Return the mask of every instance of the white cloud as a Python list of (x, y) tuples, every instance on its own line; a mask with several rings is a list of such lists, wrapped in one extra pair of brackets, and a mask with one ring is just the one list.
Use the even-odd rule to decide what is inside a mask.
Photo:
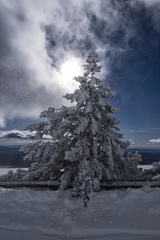
[(132, 139), (129, 140), (129, 141), (131, 145), (134, 145), (135, 143), (136, 142)]
[[(94, 43), (102, 59), (103, 70), (101, 76), (103, 77), (110, 72), (110, 58), (103, 60), (108, 50), (114, 54), (123, 52), (124, 49), (117, 45), (112, 46), (112, 41), (107, 39), (120, 29), (124, 30), (124, 40), (127, 49), (127, 41), (136, 34), (136, 29), (130, 26), (128, 20), (129, 16), (123, 14), (121, 3), (116, 0), (114, 5), (112, 1), (94, 0), (83, 0), (79, 1), (75, 0), (62, 1), (58, 0), (15, 0), (0, 0), (0, 17), (4, 19), (3, 28), (3, 33), (5, 36), (4, 43), (7, 49), (5, 57), (0, 61), (3, 65), (6, 72), (0, 79), (4, 87), (0, 89), (0, 108), (1, 112), (0, 121), (0, 127), (4, 126), (5, 118), (20, 117), (37, 117), (40, 111), (51, 105), (57, 107), (67, 102), (62, 98), (65, 92), (71, 91), (75, 88), (75, 84), (72, 80), (66, 83), (64, 79), (59, 72), (60, 66), (64, 62), (71, 56), (76, 57), (81, 64), (84, 60), (84, 50), (89, 49)], [(98, 18), (97, 22), (92, 20), (93, 17)], [(144, 1), (149, 5), (151, 1)], [(132, 4), (136, 4), (132, 0)], [(96, 31), (99, 31), (96, 36)], [(104, 42), (102, 41), (102, 34)], [(47, 34), (47, 28), (49, 29)], [(7, 51), (9, 52), (7, 57)]]
[(154, 4), (160, 3), (160, 0), (140, 0), (145, 3), (149, 6), (156, 5)]
[(5, 123), (4, 116), (0, 116), (0, 127), (5, 127)]
[(152, 19), (152, 23), (154, 27), (157, 31), (160, 31), (160, 23), (159, 25), (160, 21), (160, 0), (142, 0), (142, 3), (143, 1), (146, 5), (148, 9), (148, 14), (151, 18)]
[(153, 139), (149, 140), (149, 143), (155, 144), (160, 143), (160, 138), (156, 139)]
[(160, 131), (160, 128), (143, 128), (139, 129), (130, 130), (127, 132), (134, 133), (147, 133), (151, 132)]
[[(109, 9), (105, 15), (101, 16), (101, 5), (102, 1), (85, 0), (81, 1), (72, 0), (68, 1), (50, 0), (19, 0), (15, 1), (9, 0), (0, 0), (0, 14), (4, 19), (6, 31), (6, 39), (11, 53), (8, 58), (5, 57), (7, 72), (9, 68), (11, 72), (2, 78), (4, 88), (7, 91), (1, 95), (1, 116), (0, 127), (4, 126), (4, 118), (23, 117), (38, 117), (38, 112), (51, 105), (58, 107), (66, 102), (62, 97), (66, 92), (71, 91), (75, 88), (75, 82), (71, 80), (66, 83), (66, 81), (59, 71), (61, 65), (71, 56), (76, 57), (81, 64), (86, 41), (97, 46), (99, 53), (104, 56), (106, 49), (111, 46), (103, 46), (95, 36), (90, 26), (90, 19), (87, 14), (87, 11), (108, 22), (109, 29), (116, 28), (117, 17), (114, 17), (113, 22), (109, 17)], [(49, 39), (47, 42), (46, 27), (50, 26)], [(54, 41), (56, 42), (56, 47), (48, 46), (47, 44)], [(109, 70), (106, 66), (102, 73), (103, 77)], [(102, 64), (106, 65), (107, 61)], [(83, 47), (82, 52), (80, 48)], [(13, 69), (15, 70), (14, 76)], [(108, 7), (110, 7), (108, 2)], [(84, 55), (83, 62), (84, 64)]]

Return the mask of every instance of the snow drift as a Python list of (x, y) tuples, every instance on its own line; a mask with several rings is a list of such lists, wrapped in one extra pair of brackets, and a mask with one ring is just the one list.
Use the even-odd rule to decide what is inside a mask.
[(101, 191), (91, 198), (88, 208), (84, 208), (81, 199), (71, 199), (71, 190), (61, 191), (38, 191), (22, 189), (24, 190), (10, 190), (0, 189), (0, 216), (0, 235), (2, 240), (26, 240), (30, 239), (39, 240), (45, 239), (50, 240), (57, 240), (66, 239), (70, 240), (75, 239), (112, 240), (125, 240), (132, 239), (151, 240), (156, 240), (160, 239), (160, 224), (159, 220), (160, 216), (160, 205), (159, 201), (160, 197), (160, 188), (151, 189), (147, 187), (140, 189), (115, 190), (107, 191)]

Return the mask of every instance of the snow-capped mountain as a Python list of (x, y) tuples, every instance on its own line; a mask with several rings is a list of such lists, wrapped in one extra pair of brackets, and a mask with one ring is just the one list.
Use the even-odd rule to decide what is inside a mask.
[[(11, 138), (26, 139), (36, 139), (36, 131), (32, 132), (28, 131), (24, 131), (13, 129), (15, 130), (5, 131), (0, 131), (0, 138)], [(46, 138), (50, 139), (51, 137), (46, 135), (42, 138)]]
[(0, 138), (16, 138), (25, 139), (27, 138), (32, 139), (30, 138), (34, 139), (36, 134), (36, 132), (22, 131), (14, 129), (15, 130), (5, 131), (0, 131)]

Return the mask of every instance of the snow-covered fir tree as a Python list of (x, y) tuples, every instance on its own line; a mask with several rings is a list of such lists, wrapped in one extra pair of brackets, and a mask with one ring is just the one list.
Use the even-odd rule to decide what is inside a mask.
[(139, 165), (141, 161), (142, 163), (142, 158), (141, 154), (138, 153), (138, 151), (134, 152), (136, 153), (128, 152), (127, 154), (125, 163), (127, 164), (125, 164), (126, 170), (126, 179), (133, 179), (137, 180), (135, 179), (140, 179), (144, 177), (143, 174), (143, 170), (142, 168), (138, 168), (138, 164)]
[(100, 188), (100, 182), (110, 180), (121, 179), (125, 179), (128, 173), (127, 165), (124, 156), (124, 150), (129, 144), (123, 141), (123, 135), (119, 131), (117, 125), (120, 121), (111, 115), (119, 111), (107, 101), (116, 95), (116, 92), (112, 91), (107, 82), (97, 78), (96, 74), (100, 72), (101, 68), (98, 64), (99, 60), (96, 51), (92, 50), (87, 58), (87, 62), (84, 66), (84, 72), (83, 76), (76, 77), (73, 79), (79, 83), (79, 88), (70, 94), (63, 96), (75, 105), (71, 107), (62, 106), (58, 109), (50, 107), (39, 116), (48, 120), (37, 124), (30, 125), (25, 129), (32, 131), (37, 131), (37, 136), (42, 137), (44, 133), (52, 136), (52, 141), (46, 142), (38, 142), (24, 147), (23, 150), (26, 154), (25, 159), (34, 160), (34, 163), (28, 171), (24, 178), (35, 180), (39, 179), (44, 180), (60, 180), (60, 189), (64, 189), (69, 186), (73, 187), (73, 196), (82, 195), (85, 207), (93, 191), (98, 191)]

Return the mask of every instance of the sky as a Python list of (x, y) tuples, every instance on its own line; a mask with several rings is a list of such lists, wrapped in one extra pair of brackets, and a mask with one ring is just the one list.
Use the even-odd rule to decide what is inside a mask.
[(160, 0), (70, 0), (0, 0), (0, 130), (18, 129), (22, 129), (28, 124), (37, 121), (40, 112), (48, 108), (49, 106), (58, 107), (69, 104), (62, 96), (67, 92), (73, 92), (77, 86), (75, 81), (71, 79), (75, 76), (83, 74), (83, 65), (90, 50), (95, 47), (101, 60), (102, 70), (100, 78), (108, 82), (113, 90), (117, 92), (116, 97), (110, 101), (114, 106), (119, 108), (120, 110), (116, 117), (120, 119), (120, 132), (124, 134), (124, 138), (136, 143), (160, 142), (160, 78), (160, 63), (159, 59), (160, 55)]

